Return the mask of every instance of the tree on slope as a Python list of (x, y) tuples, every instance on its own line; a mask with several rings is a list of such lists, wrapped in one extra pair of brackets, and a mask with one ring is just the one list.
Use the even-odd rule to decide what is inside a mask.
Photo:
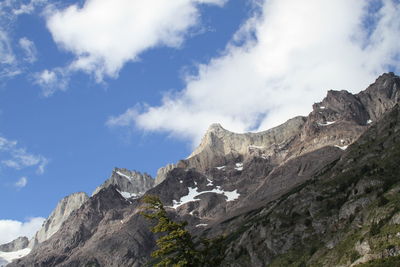
[(212, 240), (208, 239), (201, 239), (196, 242), (194, 237), (185, 229), (187, 222), (175, 222), (169, 218), (162, 202), (157, 196), (147, 195), (141, 200), (148, 205), (141, 214), (151, 221), (156, 221), (156, 225), (151, 228), (152, 233), (165, 233), (156, 241), (158, 248), (150, 255), (158, 261), (155, 265), (157, 267), (171, 266), (178, 267), (201, 266), (217, 266), (222, 260), (223, 247), (222, 236)]

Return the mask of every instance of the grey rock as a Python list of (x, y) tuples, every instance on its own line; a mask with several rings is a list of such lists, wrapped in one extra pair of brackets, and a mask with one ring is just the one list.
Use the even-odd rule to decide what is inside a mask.
[(29, 246), (32, 248), (48, 239), (58, 231), (62, 225), (68, 218), (71, 213), (76, 210), (80, 208), (82, 204), (88, 200), (88, 196), (83, 192), (78, 192), (80, 193), (75, 193), (68, 196), (62, 199), (50, 215), (46, 220), (40, 230), (39, 230), (31, 241)]
[(62, 228), (54, 234), (51, 238), (35, 247), (29, 255), (10, 264), (10, 266), (36, 266), (40, 267), (63, 266), (74, 267), (90, 265), (97, 266), (143, 266), (147, 260), (148, 254), (155, 245), (153, 237), (148, 228), (147, 221), (138, 213), (139, 205), (139, 201), (133, 200), (132, 204), (119, 194), (114, 185), (102, 189), (71, 214), (65, 222)]
[(178, 165), (180, 167), (195, 168), (202, 171), (219, 166), (225, 165), (228, 161), (243, 157), (250, 155), (255, 151), (261, 152), (260, 154), (266, 157), (276, 149), (281, 149), (299, 132), (305, 121), (305, 117), (297, 117), (289, 120), (285, 123), (269, 130), (257, 133), (248, 133), (240, 134), (231, 132), (225, 129), (219, 124), (215, 124), (211, 125), (202, 140), (200, 145), (196, 149), (186, 160), (181, 161)]
[(349, 201), (344, 204), (341, 208), (339, 212), (339, 219), (347, 219), (351, 216), (357, 213), (370, 204), (374, 199), (373, 197), (369, 196), (370, 197), (365, 197), (354, 200)]
[(175, 164), (167, 164), (167, 165), (158, 169), (156, 178), (155, 179), (155, 185), (157, 185), (159, 184), (166, 179), (168, 172), (169, 172), (173, 169), (177, 167), (177, 165)]
[(27, 248), (29, 244), (29, 241), (27, 237), (23, 236), (24, 237), (19, 237), (16, 239), (8, 243), (1, 245), (0, 246), (0, 251), (7, 252), (11, 252)]
[(102, 185), (96, 188), (92, 195), (97, 194), (101, 189), (106, 188), (111, 185), (114, 185), (116, 188), (124, 197), (129, 198), (131, 197), (136, 198), (141, 196), (148, 190), (154, 186), (154, 179), (149, 175), (145, 173), (143, 174), (135, 171), (131, 171), (126, 169), (120, 168), (115, 168), (112, 172), (111, 177), (105, 181)]
[(363, 255), (368, 254), (371, 250), (371, 248), (367, 240), (363, 240), (365, 241), (358, 241), (355, 246), (355, 250), (361, 255)]

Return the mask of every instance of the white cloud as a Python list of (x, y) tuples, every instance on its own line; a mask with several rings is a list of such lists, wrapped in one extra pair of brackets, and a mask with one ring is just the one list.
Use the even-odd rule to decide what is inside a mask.
[(82, 7), (78, 5), (72, 5), (63, 10), (49, 10), (47, 17), (47, 26), (52, 35), (54, 40), (61, 48), (74, 54), (76, 59), (66, 68), (70, 71), (81, 70), (95, 75), (97, 81), (101, 82), (105, 76), (115, 77), (126, 62), (138, 60), (139, 55), (146, 50), (157, 46), (180, 47), (188, 31), (199, 22), (199, 15), (198, 4), (206, 4), (223, 5), (227, 0), (148, 0), (144, 1), (138, 0), (86, 0)]
[(30, 63), (32, 63), (36, 61), (37, 59), (37, 51), (34, 43), (30, 40), (25, 37), (24, 37), (19, 40), (19, 44), (21, 48), (25, 54), (25, 56), (24, 60)]
[(106, 123), (107, 126), (112, 127), (115, 125), (122, 126), (129, 126), (133, 125), (133, 124), (135, 120), (134, 120), (139, 114), (137, 110), (137, 108), (129, 108), (126, 112), (118, 116), (114, 117), (110, 117), (108, 121)]
[(14, 64), (16, 60), (13, 52), (11, 47), (10, 40), (8, 36), (5, 32), (1, 31), (0, 32), (0, 64)]
[(25, 236), (29, 238), (33, 237), (35, 233), (39, 230), (46, 218), (38, 217), (30, 218), (26, 222), (22, 222), (14, 220), (0, 220), (0, 244), (8, 243), (17, 238), (21, 236)]
[[(45, 0), (30, 0), (29, 2), (25, 3), (19, 3), (19, 5), (14, 6), (14, 8), (12, 11), (14, 15), (29, 14), (33, 13), (38, 6), (42, 6), (46, 4), (49, 1)], [(14, 2), (18, 2), (20, 1), (16, 1)]]
[(34, 83), (40, 86), (42, 90), (42, 94), (44, 97), (48, 97), (53, 95), (56, 91), (62, 91), (66, 90), (68, 84), (69, 78), (69, 74), (68, 70), (60, 68), (56, 68), (52, 70), (49, 70), (46, 69), (39, 73), (37, 73), (33, 76), (34, 80)]
[[(321, 100), (329, 89), (345, 89), (355, 92), (366, 88), (380, 73), (387, 71), (389, 67), (399, 70), (400, 40), (400, 2), (391, 0), (375, 1), (323, 0), (271, 0), (261, 3), (260, 10), (235, 35), (223, 53), (206, 64), (199, 64), (197, 76), (186, 76), (186, 87), (181, 91), (165, 96), (160, 106), (141, 108), (130, 108), (122, 115), (109, 118), (108, 126), (125, 126), (129, 122), (134, 121), (137, 127), (146, 131), (159, 131), (168, 132), (176, 136), (198, 142), (206, 129), (212, 122), (220, 122), (227, 128), (234, 131), (263, 130), (279, 124), (296, 115), (306, 115), (311, 109), (312, 103)], [(374, 14), (370, 13), (372, 4), (382, 4), (381, 8)]]
[(18, 147), (17, 141), (12, 141), (0, 136), (0, 155), (3, 159), (1, 162), (2, 165), (13, 169), (20, 170), (25, 168), (32, 167), (36, 169), (36, 173), (43, 174), (45, 170), (46, 165), (48, 164), (48, 160), (44, 156), (40, 155), (33, 154), (29, 152), (24, 148)]
[[(47, 2), (47, 0), (35, 0), (25, 1), (5, 0), (0, 2), (0, 79), (5, 78), (10, 78), (23, 73), (24, 69), (23, 62), (18, 55), (15, 54), (15, 43), (11, 33), (13, 30), (13, 25), (20, 14), (31, 14), (39, 7), (44, 6)], [(32, 42), (25, 38), (19, 39), (19, 45), (27, 56), (23, 59), (31, 64), (35, 59), (35, 52), (36, 50)]]
[(13, 0), (3, 0), (0, 4), (0, 14), (2, 18), (2, 19), (6, 19), (9, 21), (15, 19), (15, 17), (24, 14), (30, 14), (34, 12), (37, 8), (43, 6), (47, 4), (48, 0), (29, 0), (25, 1)]
[(11, 41), (6, 31), (4, 31), (0, 26), (0, 68), (1, 66), (0, 73), (0, 78), (7, 77), (12, 77), (19, 74), (21, 72), (20, 71), (17, 67), (17, 62), (16, 57), (12, 48)]
[(15, 184), (16, 187), (18, 188), (22, 188), (26, 186), (28, 181), (29, 180), (25, 177), (21, 177)]

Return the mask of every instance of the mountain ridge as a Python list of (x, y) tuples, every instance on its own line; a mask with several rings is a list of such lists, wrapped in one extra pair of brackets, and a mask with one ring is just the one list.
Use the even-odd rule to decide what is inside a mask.
[[(318, 176), (338, 184), (343, 170), (346, 174), (354, 166), (363, 170), (363, 165), (355, 164), (357, 156), (364, 155), (368, 164), (368, 154), (376, 158), (377, 153), (393, 157), (390, 151), (380, 150), (375, 152), (361, 146), (366, 142), (377, 149), (380, 145), (376, 140), (393, 144), (397, 137), (399, 125), (400, 78), (392, 73), (380, 75), (366, 90), (354, 95), (344, 91), (329, 91), (322, 101), (314, 104), (312, 112), (306, 117), (296, 117), (275, 128), (258, 133), (237, 134), (228, 131), (218, 124), (211, 125), (198, 148), (187, 158), (160, 170), (155, 182), (145, 193), (159, 196), (166, 205), (169, 213), (174, 218), (188, 221), (189, 230), (194, 233), (211, 236), (225, 233), (230, 241), (226, 255), (226, 266), (246, 266), (245, 262), (251, 262), (252, 266), (263, 266), (263, 262), (274, 264), (301, 242), (308, 245), (310, 234), (303, 237), (300, 231), (310, 231), (318, 236), (324, 231), (329, 231), (338, 220), (332, 219), (333, 224), (327, 221), (328, 215), (323, 215), (321, 220), (312, 215), (314, 211), (305, 207), (311, 205), (323, 210), (312, 187)], [(68, 216), (60, 230), (47, 240), (37, 245), (28, 256), (9, 265), (12, 266), (81, 266), (87, 264), (94, 266), (139, 266), (145, 263), (155, 245), (155, 238), (148, 230), (148, 224), (138, 213), (141, 207), (140, 198), (123, 197), (119, 182), (112, 182), (114, 173), (123, 182), (124, 175), (117, 174), (117, 168), (96, 193)], [(337, 216), (343, 220), (343, 225), (351, 225), (350, 216), (361, 216), (357, 207), (366, 207), (377, 200), (373, 194), (367, 193), (365, 202), (354, 204), (353, 191), (346, 198), (339, 192), (328, 199), (337, 199), (342, 204), (337, 211)], [(285, 232), (280, 236), (262, 234), (259, 241), (264, 249), (259, 251), (252, 243), (255, 233), (273, 233), (270, 226), (286, 229), (295, 226), (300, 239), (289, 235)], [(373, 192), (385, 189), (379, 179), (372, 183), (365, 177), (348, 187), (362, 192), (371, 187)], [(303, 211), (293, 219), (293, 211), (290, 216), (276, 217), (273, 210), (287, 213), (281, 203)], [(347, 234), (343, 231), (343, 236), (331, 234), (339, 240), (331, 244), (333, 252)], [(313, 192), (310, 196), (304, 195), (304, 201), (297, 195), (305, 188)], [(269, 223), (261, 226), (253, 222), (265, 217), (269, 218)], [(376, 133), (378, 126), (389, 131), (380, 138)], [(326, 259), (327, 266), (335, 266), (332, 260)], [(348, 267), (356, 261), (342, 263)], [(372, 221), (364, 219), (369, 228)], [(340, 259), (351, 260), (347, 254)], [(373, 141), (364, 136), (375, 136)], [(321, 238), (321, 242), (329, 243), (326, 239)], [(311, 256), (306, 262), (315, 261)], [(233, 231), (227, 231), (227, 224)], [(114, 246), (106, 245), (105, 240)]]

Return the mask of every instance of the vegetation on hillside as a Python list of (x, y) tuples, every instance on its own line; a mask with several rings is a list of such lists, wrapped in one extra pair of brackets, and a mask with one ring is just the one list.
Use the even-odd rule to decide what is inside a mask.
[(168, 267), (172, 266), (177, 267), (202, 266), (218, 266), (223, 258), (223, 249), (222, 242), (223, 238), (219, 237), (214, 239), (198, 238), (191, 235), (186, 228), (188, 222), (176, 222), (170, 219), (160, 199), (157, 196), (147, 195), (143, 197), (142, 201), (147, 204), (142, 214), (146, 218), (157, 223), (150, 229), (154, 233), (159, 233), (163, 234), (156, 241), (158, 249), (152, 252), (151, 256), (155, 259), (148, 264), (158, 267)]

